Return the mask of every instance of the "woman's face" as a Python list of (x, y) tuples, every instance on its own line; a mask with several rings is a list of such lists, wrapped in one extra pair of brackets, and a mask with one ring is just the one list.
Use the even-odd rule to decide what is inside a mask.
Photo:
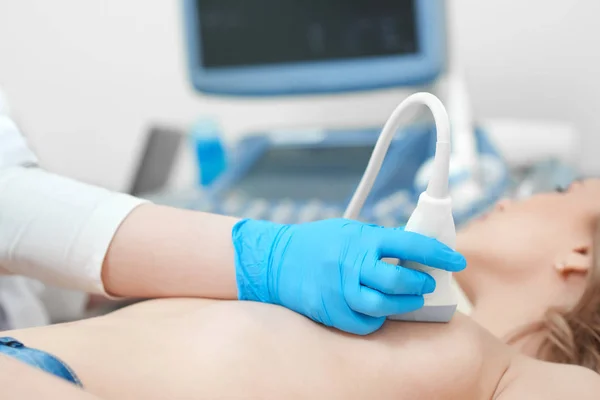
[(458, 233), (458, 249), (467, 259), (469, 265), (493, 270), (504, 276), (511, 275), (518, 279), (525, 274), (536, 273), (536, 268), (549, 268), (562, 260), (558, 259), (576, 249), (590, 248), (593, 224), (600, 212), (600, 179), (574, 182), (565, 192), (559, 192), (540, 194), (521, 201), (502, 201), (490, 212), (481, 218), (474, 220)]

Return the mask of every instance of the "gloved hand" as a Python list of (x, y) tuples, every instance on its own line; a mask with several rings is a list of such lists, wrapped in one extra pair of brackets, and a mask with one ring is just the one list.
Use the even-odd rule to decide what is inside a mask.
[(387, 257), (414, 261), (431, 267), (454, 271), (465, 269), (466, 262), (463, 256), (434, 239), (399, 229), (390, 229), (344, 219), (334, 219), (316, 222), (293, 225), (283, 225), (264, 221), (242, 220), (233, 227), (232, 237), (235, 250), (236, 274), (239, 299), (255, 301), (280, 305), (302, 314), (318, 322), (347, 332), (364, 335), (374, 332), (382, 326), (386, 316), (414, 311), (424, 305), (423, 294), (434, 292), (435, 280), (426, 273), (385, 263), (381, 258)]

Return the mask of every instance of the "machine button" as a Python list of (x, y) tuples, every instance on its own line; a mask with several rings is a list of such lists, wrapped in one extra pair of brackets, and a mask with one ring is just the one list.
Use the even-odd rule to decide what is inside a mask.
[(188, 208), (195, 211), (207, 212), (208, 213), (215, 212), (215, 208), (213, 203), (205, 199), (195, 199), (189, 203)]
[(406, 207), (406, 206), (411, 204), (411, 202), (409, 196), (406, 192), (407, 191), (398, 191), (390, 196), (389, 199), (390, 203), (397, 208), (401, 208)]
[(318, 200), (311, 200), (305, 205), (301, 208), (299, 213), (298, 220), (299, 223), (317, 221), (322, 213), (324, 206), (324, 204)]
[(284, 200), (276, 206), (275, 206), (271, 214), (271, 221), (278, 223), (290, 223), (292, 219), (295, 210), (294, 203), (290, 200)]
[(388, 214), (393, 211), (394, 207), (394, 206), (389, 199), (390, 198), (386, 198), (384, 199), (379, 201), (373, 208), (373, 213), (376, 218), (379, 218)]
[(237, 215), (240, 211), (244, 203), (244, 199), (240, 196), (236, 194), (232, 194), (227, 197), (223, 203), (222, 208), (225, 214), (230, 215)]
[(258, 199), (251, 201), (247, 209), (245, 210), (244, 215), (246, 218), (255, 219), (264, 219), (269, 208), (269, 204), (266, 200), (262, 199)]
[(398, 223), (394, 217), (390, 216), (385, 216), (378, 218), (376, 223), (381, 226), (388, 228), (394, 228), (398, 227)]
[(385, 198), (377, 203), (373, 208), (373, 213), (376, 218), (382, 218), (391, 214), (397, 215), (399, 211), (405, 212), (409, 207), (411, 203), (407, 194), (403, 191), (399, 191)]
[(333, 219), (342, 217), (343, 213), (341, 210), (335, 207), (326, 207), (322, 210), (321, 215), (321, 219)]

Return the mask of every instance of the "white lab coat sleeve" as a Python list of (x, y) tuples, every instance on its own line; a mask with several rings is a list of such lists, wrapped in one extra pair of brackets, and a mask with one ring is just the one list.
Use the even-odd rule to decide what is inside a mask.
[(118, 228), (131, 211), (144, 202), (142, 199), (85, 184), (47, 172), (39, 168), (14, 167), (0, 170), (0, 265), (5, 272), (22, 275), (37, 279), (49, 284), (96, 293), (106, 294), (101, 277), (102, 265), (111, 242)]
[(28, 146), (15, 123), (7, 116), (5, 103), (0, 95), (0, 273), (22, 275), (37, 279), (49, 284), (106, 295), (101, 278), (102, 265), (111, 242), (118, 228), (130, 212), (145, 201), (128, 195), (114, 192), (56, 175), (37, 167), (37, 158)]

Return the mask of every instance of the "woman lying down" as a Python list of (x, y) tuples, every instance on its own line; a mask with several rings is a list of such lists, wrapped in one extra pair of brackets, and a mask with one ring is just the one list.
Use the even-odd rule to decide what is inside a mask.
[(58, 358), (57, 378), (5, 355), (0, 356), (0, 386), (4, 398), (117, 399), (263, 398), (376, 399), (600, 399), (600, 261), (592, 259), (600, 240), (595, 224), (600, 208), (600, 181), (590, 180), (573, 184), (566, 192), (539, 195), (523, 202), (500, 203), (493, 212), (469, 225), (459, 236), (459, 249), (466, 257), (470, 266), (456, 277), (473, 306), (471, 317), (459, 314), (448, 324), (387, 322), (381, 330), (369, 336), (354, 336), (326, 328), (288, 310), (265, 304), (186, 299), (154, 300), (132, 306), (102, 317), (68, 324), (0, 333), (6, 349), (38, 358), (37, 348)]

